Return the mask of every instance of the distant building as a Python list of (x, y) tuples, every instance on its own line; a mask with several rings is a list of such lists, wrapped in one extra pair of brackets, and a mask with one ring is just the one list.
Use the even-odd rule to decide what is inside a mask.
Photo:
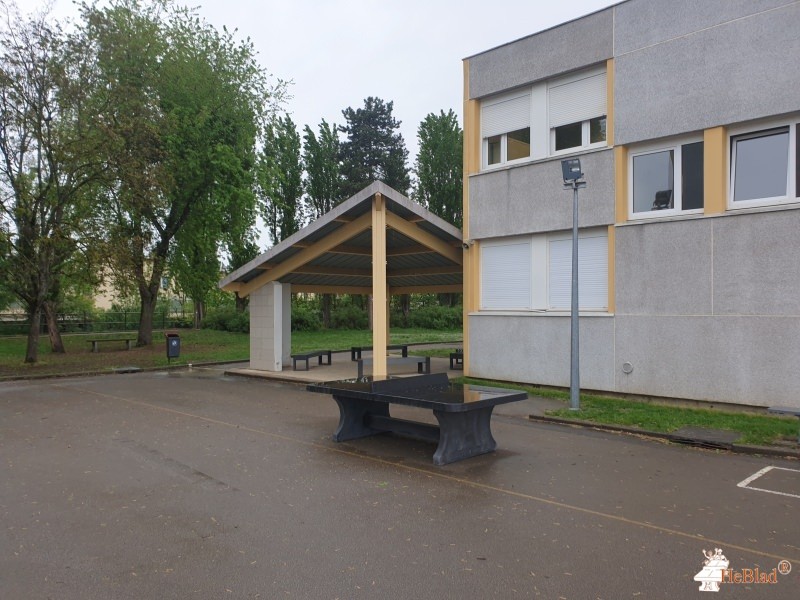
[(631, 0), (468, 58), (464, 62), (465, 193), (464, 197), (466, 369), (471, 376), (563, 386), (569, 385), (569, 324), (572, 193), (563, 189), (559, 161), (578, 155), (589, 186), (580, 192), (581, 384), (586, 389), (756, 405), (800, 403), (800, 67), (800, 4), (794, 1), (732, 2), (725, 0)]

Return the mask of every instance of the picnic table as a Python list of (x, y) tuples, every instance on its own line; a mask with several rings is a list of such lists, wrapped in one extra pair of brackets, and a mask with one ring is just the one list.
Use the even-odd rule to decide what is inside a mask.
[[(445, 373), (432, 374), (399, 378), (375, 379), (371, 377), (311, 384), (307, 386), (307, 390), (332, 395), (340, 410), (339, 424), (333, 436), (334, 441), (341, 442), (388, 432), (422, 439), (438, 443), (432, 462), (438, 466), (494, 451), (497, 445), (491, 433), (490, 424), (493, 408), (498, 405), (527, 399), (527, 393), (512, 390), (467, 384), (451, 384)], [(431, 409), (438, 422), (439, 426), (391, 417), (388, 409), (393, 404)]]

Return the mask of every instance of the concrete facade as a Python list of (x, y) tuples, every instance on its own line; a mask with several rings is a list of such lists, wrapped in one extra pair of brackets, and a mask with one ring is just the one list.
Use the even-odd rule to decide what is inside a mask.
[[(794, 67), (800, 57), (800, 3), (787, 0), (674, 0), (628, 0), (602, 11), (466, 59), (465, 108), (511, 90), (536, 89), (548, 80), (606, 62), (608, 77), (608, 132), (605, 147), (580, 147), (570, 154), (549, 149), (550, 156), (487, 167), (484, 159), (465, 164), (465, 213), (478, 264), (481, 243), (509, 237), (564, 231), (572, 227), (571, 193), (562, 188), (560, 162), (566, 157), (579, 156), (588, 186), (580, 192), (580, 228), (609, 226), (609, 305), (606, 311), (581, 314), (581, 386), (614, 392), (753, 405), (800, 405), (800, 226), (800, 70)], [(478, 299), (469, 306), (464, 345), (468, 345), (468, 375), (557, 386), (569, 386), (569, 317), (556, 311), (540, 310), (505, 312), (482, 306)], [(633, 160), (628, 157), (704, 139), (704, 209), (681, 211), (676, 184), (674, 203), (665, 213), (632, 214)], [(734, 154), (737, 134), (773, 130), (788, 132), (786, 195), (748, 204), (733, 200)], [(480, 140), (480, 110), (465, 111), (465, 157), (485, 154), (487, 140)], [(480, 263), (468, 285), (480, 291)], [(466, 298), (481, 298), (477, 290)]]

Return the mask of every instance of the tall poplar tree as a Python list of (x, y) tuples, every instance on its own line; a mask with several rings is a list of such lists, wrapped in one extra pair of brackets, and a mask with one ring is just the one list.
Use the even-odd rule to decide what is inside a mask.
[(413, 196), (416, 201), (425, 206), (433, 213), (460, 228), (462, 224), (463, 205), (462, 194), (463, 134), (455, 113), (451, 109), (446, 114), (443, 110), (438, 114), (429, 113), (420, 124), (418, 130), (419, 151), (415, 165), (416, 179)]
[(267, 127), (265, 140), (258, 167), (258, 183), (261, 194), (262, 214), (274, 245), (298, 231), (302, 223), (302, 197), (303, 191), (300, 137), (295, 124), (288, 114), (278, 118)]
[(340, 144), (336, 126), (329, 124), (323, 119), (318, 128), (318, 136), (308, 125), (304, 127), (303, 146), (303, 164), (306, 174), (305, 188), (307, 200), (309, 217), (313, 220), (318, 218), (328, 212), (341, 201), (341, 171), (339, 160)]

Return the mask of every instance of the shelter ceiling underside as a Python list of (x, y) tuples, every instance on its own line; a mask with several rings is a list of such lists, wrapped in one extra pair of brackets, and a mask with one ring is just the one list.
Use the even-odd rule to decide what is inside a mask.
[[(371, 222), (374, 194), (363, 194), (355, 196), (225, 279), (220, 285), (225, 289), (247, 293), (270, 280), (291, 284), (297, 291), (341, 292), (366, 293), (372, 285), (372, 237)], [(383, 184), (374, 184), (370, 187), (383, 192), (386, 214), (386, 284), (393, 293), (425, 292), (459, 292), (463, 282), (461, 236), (458, 230)], [(272, 279), (270, 273), (281, 274)]]

